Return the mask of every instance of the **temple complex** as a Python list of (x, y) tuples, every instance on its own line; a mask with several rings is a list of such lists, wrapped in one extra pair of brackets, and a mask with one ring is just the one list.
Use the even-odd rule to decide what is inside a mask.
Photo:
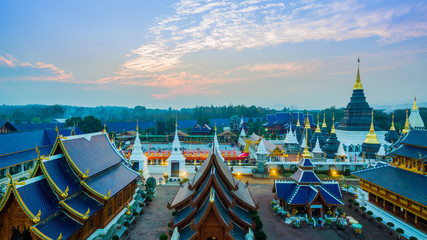
[(310, 159), (311, 157), (306, 144), (301, 160), (298, 165), (298, 170), (291, 177), (292, 180), (275, 180), (273, 191), (279, 200), (279, 205), (290, 212), (291, 216), (296, 216), (297, 213), (304, 215), (307, 214), (308, 217), (324, 217), (325, 213), (330, 210), (333, 216), (335, 216), (337, 207), (343, 204), (343, 199), (338, 181), (323, 181), (318, 178), (314, 171), (314, 165)]
[(427, 179), (427, 131), (424, 129), (415, 129), (408, 132), (399, 142), (395, 143), (394, 148), (388, 155), (392, 160), (391, 165), (384, 165), (380, 167), (370, 168), (364, 170), (353, 172), (352, 175), (360, 179), (360, 187), (365, 191), (369, 193), (369, 202), (403, 219), (408, 223), (413, 225), (427, 232), (427, 189), (424, 185)]
[(254, 239), (252, 229), (256, 226), (251, 216), (250, 211), (259, 208), (254, 202), (249, 190), (248, 186), (235, 179), (230, 170), (220, 157), (220, 153), (214, 145), (207, 159), (196, 173), (194, 177), (180, 186), (172, 202), (166, 206), (170, 209), (175, 209), (176, 215), (170, 224), (174, 230), (171, 240), (216, 239), (226, 239), (247, 240)]
[[(344, 116), (336, 128), (336, 134), (340, 143), (342, 143), (345, 150), (351, 159), (353, 159), (362, 152), (362, 145), (371, 127), (371, 115), (372, 109), (369, 105), (366, 99), (360, 77), (359, 66), (360, 61), (358, 58), (358, 68), (356, 80), (353, 90), (353, 93), (347, 106), (344, 110)], [(373, 123), (379, 141), (381, 145), (385, 144), (384, 138), (387, 132), (382, 130), (374, 119)]]
[(107, 133), (96, 133), (65, 137), (58, 134), (57, 139), (51, 152), (46, 156), (40, 155), (40, 151), (36, 149), (38, 155), (35, 167), (30, 170), (30, 179), (20, 182), (8, 174), (9, 182), (5, 196), (0, 203), (0, 239), (4, 240), (15, 239), (41, 239), (45, 240), (56, 239), (85, 239), (98, 236), (97, 230), (106, 228), (109, 223), (115, 220), (126, 212), (126, 207), (133, 199), (137, 186), (137, 181), (141, 176), (130, 168), (109, 139)]

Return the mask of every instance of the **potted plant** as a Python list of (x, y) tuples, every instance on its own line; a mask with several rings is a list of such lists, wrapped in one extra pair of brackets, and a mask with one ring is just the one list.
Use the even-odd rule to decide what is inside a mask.
[(384, 220), (380, 217), (376, 217), (376, 219), (378, 223), (378, 228), (381, 228), (381, 222)]
[(367, 215), (369, 216), (368, 219), (370, 222), (372, 219), (373, 212), (371, 211), (367, 211)]
[(160, 234), (159, 240), (167, 240), (168, 238), (166, 234), (162, 234), (161, 236)]
[(348, 198), (349, 207), (352, 208), (352, 204), (354, 201), (354, 200), (350, 198), (349, 200)]
[(273, 208), (274, 212), (275, 216), (276, 215), (279, 209), (277, 206)]
[(358, 212), (358, 208), (360, 204), (358, 202), (354, 202), (355, 210), (357, 212)]
[(365, 215), (366, 207), (362, 206), (360, 209), (362, 210), (361, 214), (363, 215), (361, 216), (367, 216)]
[(412, 236), (408, 239), (411, 240), (418, 240), (416, 237)]
[(389, 232), (391, 235), (392, 231), (392, 227), (394, 227), (394, 223), (390, 222), (387, 222), (387, 226), (389, 226)]
[(313, 218), (309, 218), (308, 221), (310, 228), (314, 227), (313, 226), (314, 220)]
[(401, 238), (401, 234), (404, 234), (404, 230), (401, 228), (397, 228), (396, 231), (398, 234), (397, 235), (397, 239), (400, 239)]

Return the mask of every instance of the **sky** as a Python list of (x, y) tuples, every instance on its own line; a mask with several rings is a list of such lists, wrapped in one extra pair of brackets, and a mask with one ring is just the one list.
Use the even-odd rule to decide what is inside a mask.
[(343, 107), (348, 103), (356, 77), (359, 56), (361, 78), (367, 100), (372, 105), (411, 104), (416, 94), (418, 102), (427, 102), (427, 1), (364, 0), (300, 1), (246, 0), (236, 1), (157, 0), (143, 1), (135, 0), (113, 1), (55, 1), (51, 0), (29, 1), (12, 1), (0, 0), (0, 104), (20, 105), (25, 104), (57, 104), (81, 106), (145, 106), (151, 108), (179, 108), (200, 105), (254, 105), (279, 109), (286, 107), (305, 109), (322, 109), (332, 106)]

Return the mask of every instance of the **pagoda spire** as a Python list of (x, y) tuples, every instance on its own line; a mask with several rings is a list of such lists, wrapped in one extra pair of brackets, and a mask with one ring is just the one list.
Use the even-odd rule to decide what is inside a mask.
[(394, 124), (394, 111), (392, 114), (392, 121), (390, 129), (390, 131), (395, 131), (396, 130)]
[(354, 90), (360, 89), (364, 89), (363, 88), (360, 78), (360, 74), (359, 70), (360, 64), (360, 58), (358, 58), (358, 69), (357, 73), (356, 82), (354, 85)]
[(323, 119), (322, 128), (327, 128), (325, 117), (325, 110), (324, 112), (323, 116), (324, 114)]
[(412, 109), (413, 110), (418, 110), (418, 107), (416, 101), (416, 95), (414, 98), (414, 103)]
[(305, 131), (305, 137), (306, 141), (305, 142), (305, 146), (302, 156), (304, 158), (309, 158), (311, 157), (310, 153), (308, 149), (307, 140), (307, 131)]
[(333, 114), (332, 123), (331, 132), (329, 133), (333, 134), (336, 134), (335, 128), (335, 124), (334, 113)]
[(297, 124), (296, 125), (297, 127), (300, 126), (299, 116), (299, 112), (298, 111), (297, 118)]
[(405, 126), (403, 130), (402, 131), (403, 134), (407, 134), (409, 131), (410, 130), (408, 114), (408, 107), (406, 110), (406, 117)]
[(319, 118), (319, 114), (318, 112), (317, 119), (317, 126), (315, 132), (317, 133), (321, 133), (320, 126)]
[(307, 110), (307, 115), (305, 123), (305, 127), (306, 129), (310, 128), (309, 116), (309, 112)]
[(366, 138), (364, 142), (364, 143), (371, 144), (379, 144), (378, 137), (377, 139), (377, 134), (375, 133), (373, 121), (373, 117), (374, 113), (372, 109), (372, 112), (371, 125), (369, 133), (368, 133)]

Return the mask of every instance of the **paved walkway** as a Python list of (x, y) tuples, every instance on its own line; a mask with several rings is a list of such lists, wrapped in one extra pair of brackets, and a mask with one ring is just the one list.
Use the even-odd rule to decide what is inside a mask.
[(167, 201), (172, 202), (177, 190), (178, 190), (178, 186), (162, 185), (157, 187), (156, 196), (150, 204), (149, 206), (144, 208), (144, 214), (138, 216), (135, 222), (130, 226), (129, 230), (122, 236), (121, 240), (158, 240), (162, 233), (168, 234), (169, 229), (168, 224), (172, 217), (172, 210), (167, 209)]
[(405, 231), (404, 232), (403, 236), (409, 239), (409, 237), (413, 236), (420, 240), (423, 239), (427, 239), (427, 235), (403, 221), (389, 213), (371, 203), (367, 202), (366, 211), (372, 211), (374, 217), (380, 217), (383, 219), (383, 223), (391, 222), (395, 225), (392, 229), (401, 228)]

